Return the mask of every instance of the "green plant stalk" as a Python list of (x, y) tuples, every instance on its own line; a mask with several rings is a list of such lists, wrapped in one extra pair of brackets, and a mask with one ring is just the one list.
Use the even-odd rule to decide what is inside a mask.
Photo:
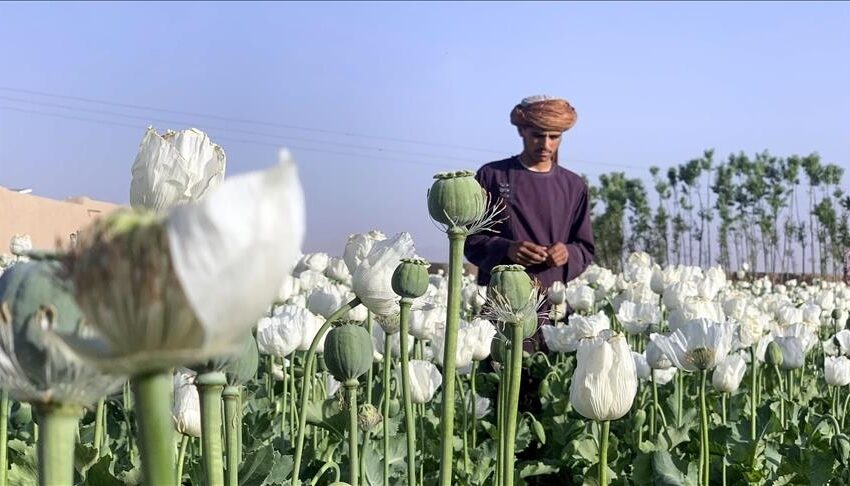
[(391, 334), (385, 332), (384, 339), (383, 369), (382, 386), (382, 412), (383, 416), (382, 425), (382, 429), (383, 465), (383, 486), (389, 486), (389, 419), (390, 391), (391, 351), (391, 344), (390, 340)]
[(506, 486), (512, 486), (514, 477), (515, 447), (517, 424), (517, 414), (520, 390), (520, 377), (522, 365), (522, 353), (523, 327), (521, 323), (507, 323), (511, 330), (511, 364), (509, 368), (510, 382), (508, 399), (505, 414), (505, 434), (506, 438), (505, 443), (503, 474), (503, 481)]
[[(721, 413), (722, 423), (725, 427), (727, 424), (727, 393), (721, 393)], [(727, 483), (726, 478), (726, 472), (727, 458), (724, 450), (723, 462), (722, 467), (722, 485), (726, 486)]]
[(457, 339), (461, 306), (462, 271), (464, 242), (467, 235), (467, 230), (461, 227), (453, 226), (447, 230), (449, 238), (449, 264), (447, 314), (445, 332), (443, 367), (444, 384), (440, 422), (440, 464), (439, 485), (444, 486), (451, 486), (453, 482), (453, 443), (455, 408), (455, 382), (452, 378), (456, 371), (456, 359)]
[(460, 375), (457, 371), (455, 376), (460, 390), (461, 400), (463, 405), (462, 410), (462, 445), (464, 466), (465, 470), (470, 470), (468, 447), (468, 408), (467, 395), (464, 389)]
[(266, 380), (265, 380), (267, 396), (270, 404), (275, 404), (274, 378), (273, 374), (274, 362), (274, 356), (268, 355), (266, 358)]
[(710, 449), (708, 427), (709, 427), (706, 397), (706, 384), (707, 370), (701, 370), (701, 380), (699, 393), (700, 401), (701, 429), (702, 459), (701, 461), (702, 467), (701, 473), (703, 486), (709, 486), (710, 478)]
[(600, 486), (607, 486), (609, 481), (608, 476), (607, 458), (609, 441), (610, 421), (604, 421), (601, 423), (599, 459), (599, 482)]
[(357, 406), (357, 384), (356, 380), (352, 380), (344, 385), (348, 394), (349, 420), (349, 446), (350, 482), (351, 486), (359, 486), (359, 479), (360, 475), (359, 471), (358, 452), (358, 429)]
[(222, 429), (222, 396), (223, 390), (226, 385), (226, 378), (223, 372), (211, 372), (198, 375), (195, 386), (198, 388), (201, 408), (201, 422), (202, 432), (201, 437), (203, 448), (202, 459), (207, 486), (224, 486), (223, 453), (221, 433)]
[(750, 349), (751, 363), (751, 389), (750, 412), (751, 416), (750, 425), (750, 437), (751, 441), (755, 441), (757, 438), (757, 408), (758, 368), (758, 363), (754, 344)]
[(74, 474), (74, 449), (76, 429), (81, 410), (78, 406), (62, 404), (44, 404), (35, 406), (41, 430), (41, 438), (38, 442), (38, 468), (39, 486), (53, 486), (72, 485)]
[(777, 378), (777, 387), (779, 392), (780, 410), (780, 422), (783, 428), (784, 428), (786, 424), (785, 415), (785, 401), (783, 395), (784, 384), (783, 381), (782, 374), (778, 366), (774, 365), (773, 367)]
[[(506, 440), (505, 425), (506, 403), (509, 389), (508, 376), (508, 367), (506, 363), (502, 363), (500, 374), (497, 409), (497, 425), (498, 451), (495, 475), (496, 479), (495, 483), (498, 485), (503, 485), (503, 471), (505, 459), (505, 446)], [(505, 361), (510, 362), (511, 351), (509, 347), (506, 351)]]
[[(286, 430), (287, 418), (287, 406), (289, 390), (288, 391), (289, 374), (287, 371), (286, 360), (285, 356), (282, 360), (282, 393), (279, 399), (281, 413), (279, 434), (281, 439), (283, 439)], [(292, 365), (292, 361), (290, 361), (290, 365)]]
[(131, 381), (137, 412), (136, 416), (139, 428), (139, 444), (142, 462), (143, 485), (151, 486), (160, 486), (172, 483), (176, 476), (175, 459), (173, 452), (173, 438), (174, 430), (171, 412), (173, 381), (171, 370), (151, 372), (133, 377)]
[(471, 436), (471, 445), (472, 449), (475, 449), (477, 444), (477, 427), (476, 400), (477, 395), (476, 386), (476, 380), (478, 364), (478, 361), (473, 361), (470, 377), (471, 382), (470, 387), (470, 409), (472, 425)]
[[(367, 404), (372, 404), (373, 386), (373, 373), (374, 366), (371, 366), (368, 371), (366, 391), (366, 395), (365, 399)], [(372, 336), (373, 328), (373, 321), (371, 311), (367, 311), (366, 328), (370, 336)]]
[(7, 486), (7, 471), (8, 467), (7, 452), (8, 426), (9, 408), (9, 400), (8, 393), (4, 390), (0, 390), (0, 486)]
[(183, 470), (185, 461), (185, 457), (189, 436), (184, 434), (180, 434), (182, 435), (178, 452), (177, 464), (176, 485), (181, 486), (182, 482)]
[[(417, 417), (419, 432), (420, 448), (424, 451), (425, 448), (424, 443), (425, 439), (424, 428), (425, 404), (417, 404), (418, 412)], [(419, 462), (419, 478), (417, 482), (420, 485), (424, 485), (424, 459)]]
[[(354, 299), (337, 309), (325, 322), (319, 330), (311, 343), (304, 360), (303, 368), (304, 374), (302, 378), (302, 384), (300, 400), (300, 408), (301, 412), (298, 418), (299, 423), (295, 448), (292, 478), (292, 484), (298, 484), (303, 452), (304, 441), (306, 430), (306, 413), (302, 412), (307, 409), (307, 403), (309, 395), (312, 371), (316, 350), (321, 339), (333, 323), (340, 318), (345, 315), (353, 308), (360, 304), (360, 299), (355, 297)], [(356, 417), (356, 409), (354, 412)]]
[(133, 404), (131, 388), (131, 382), (129, 381), (124, 383), (122, 390), (123, 412), (127, 429), (127, 438), (126, 442), (127, 446), (127, 453), (131, 463), (134, 461), (135, 455), (135, 438), (132, 429), (132, 422), (130, 418), (131, 411), (133, 413)]
[(682, 373), (677, 373), (675, 385), (675, 390), (677, 407), (676, 414), (676, 423), (677, 427), (682, 427), (682, 410), (683, 406), (684, 384), (684, 378)]
[(240, 388), (236, 386), (228, 386), (223, 389), (222, 397), (224, 402), (225, 432), (226, 469), (225, 482), (226, 486), (238, 486), (238, 470), (241, 457), (239, 453), (240, 445), (239, 436), (238, 432), (241, 427), (241, 416), (239, 404)]
[(330, 469), (332, 469), (334, 473), (334, 479), (332, 484), (339, 482), (340, 476), (340, 472), (339, 467), (336, 463), (332, 461), (328, 461), (322, 465), (322, 466), (313, 477), (310, 482), (310, 486), (316, 486), (324, 473)]
[(654, 374), (655, 369), (650, 369), (650, 374), (652, 393), (652, 406), (650, 412), (649, 420), (650, 434), (653, 441), (655, 440), (656, 432), (656, 418), (658, 399), (658, 394), (657, 385)]
[(93, 444), (95, 448), (97, 457), (100, 457), (100, 454), (103, 443), (103, 441), (105, 402), (102, 397), (97, 403), (95, 417), (95, 426)]
[(407, 478), (409, 486), (414, 486), (416, 483), (416, 463), (415, 458), (416, 454), (415, 443), (415, 427), (414, 423), (415, 417), (413, 411), (410, 383), (409, 361), (407, 352), (409, 335), (408, 333), (411, 305), (412, 307), (412, 299), (402, 298), (400, 302), (400, 351), (400, 361), (402, 380), (402, 397), (404, 405), (405, 423), (407, 450)]

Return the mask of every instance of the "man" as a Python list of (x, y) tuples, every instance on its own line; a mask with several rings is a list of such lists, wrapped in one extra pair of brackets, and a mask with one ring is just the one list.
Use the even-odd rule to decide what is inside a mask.
[(577, 116), (573, 107), (563, 99), (546, 96), (527, 97), (511, 111), (510, 122), (516, 126), (523, 143), (523, 150), (519, 155), (486, 164), (477, 171), (476, 178), (489, 194), (492, 204), (501, 199), (505, 205), (504, 221), (494, 228), (495, 232), (486, 232), (470, 236), (465, 243), (465, 257), (478, 267), (478, 285), (488, 285), (492, 268), (497, 265), (514, 263), (526, 266), (527, 272), (545, 288), (557, 281), (566, 283), (581, 274), (593, 260), (594, 248), (587, 186), (577, 174), (558, 165), (558, 153), (563, 133), (575, 124)]

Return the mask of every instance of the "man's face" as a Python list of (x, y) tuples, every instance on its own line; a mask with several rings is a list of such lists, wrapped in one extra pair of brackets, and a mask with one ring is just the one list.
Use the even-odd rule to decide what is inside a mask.
[(526, 159), (535, 163), (545, 163), (551, 161), (561, 142), (562, 133), (557, 131), (548, 131), (535, 127), (523, 127), (518, 131), (523, 140), (523, 154)]

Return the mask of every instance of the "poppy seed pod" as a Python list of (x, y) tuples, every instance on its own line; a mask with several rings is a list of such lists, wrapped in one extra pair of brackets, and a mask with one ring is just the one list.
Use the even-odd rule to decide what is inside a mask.
[(403, 298), (414, 299), (423, 296), (428, 289), (429, 281), (428, 269), (429, 263), (423, 259), (417, 258), (403, 258), (393, 273), (391, 283), (394, 292)]
[(493, 300), (498, 299), (503, 299), (510, 309), (515, 312), (519, 312), (527, 306), (534, 287), (531, 279), (525, 271), (524, 267), (520, 265), (498, 265), (491, 270), (491, 279), (488, 289), (488, 297)]
[(346, 385), (355, 384), (357, 379), (371, 368), (374, 350), (372, 340), (368, 332), (362, 327), (355, 325), (347, 324), (334, 328), (328, 333), (325, 343), (324, 359), (328, 369), (335, 378)]
[(784, 359), (781, 347), (774, 341), (771, 341), (767, 347), (767, 351), (765, 356), (765, 360), (769, 365), (776, 366), (781, 366)]
[(463, 170), (454, 172), (445, 172), (439, 173), (434, 176), (435, 181), (428, 192), (428, 207), (430, 216), (437, 222), (450, 226), (467, 226), (477, 221), (484, 215), (486, 208), (486, 202), (485, 191), (474, 177), (474, 171)]

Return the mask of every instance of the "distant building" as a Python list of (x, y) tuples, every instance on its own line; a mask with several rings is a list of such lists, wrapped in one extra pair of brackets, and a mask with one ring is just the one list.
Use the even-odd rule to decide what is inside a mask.
[(85, 227), (95, 219), (122, 206), (116, 204), (94, 200), (84, 197), (69, 198), (63, 201), (33, 195), (31, 189), (11, 190), (0, 186), (0, 253), (9, 253), (8, 245), (13, 235), (19, 233), (30, 234), (34, 249), (56, 249), (58, 244), (67, 245), (70, 241), (70, 235)]

